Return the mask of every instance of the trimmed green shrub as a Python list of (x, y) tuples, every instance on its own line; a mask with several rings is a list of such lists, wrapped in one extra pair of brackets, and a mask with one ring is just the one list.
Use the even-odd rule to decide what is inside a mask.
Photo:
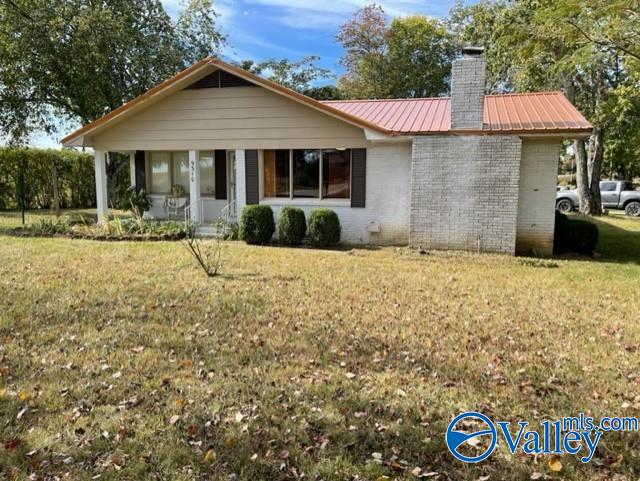
[(341, 230), (339, 219), (336, 213), (330, 209), (323, 208), (317, 209), (311, 211), (309, 219), (309, 233), (312, 244), (318, 247), (325, 247), (337, 244), (340, 240)]
[(599, 239), (599, 230), (596, 225), (586, 220), (580, 219), (571, 219), (567, 216), (556, 211), (555, 235), (554, 240), (554, 254), (571, 253), (575, 253), (592, 255)]
[(290, 245), (297, 245), (301, 244), (306, 232), (306, 218), (303, 210), (299, 208), (286, 206), (281, 211), (279, 221), (279, 238), (282, 243)]
[(250, 244), (255, 244), (262, 245), (270, 243), (275, 230), (275, 225), (273, 212), (270, 206), (264, 205), (250, 205), (243, 208), (240, 218), (239, 227), (239, 238)]

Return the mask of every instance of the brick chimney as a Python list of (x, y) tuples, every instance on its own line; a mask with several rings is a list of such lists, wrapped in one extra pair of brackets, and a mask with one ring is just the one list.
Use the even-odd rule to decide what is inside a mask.
[(462, 52), (462, 57), (454, 61), (452, 67), (451, 98), (451, 130), (480, 130), (483, 126), (483, 118), (486, 76), (486, 63), (483, 57), (483, 47), (463, 47)]

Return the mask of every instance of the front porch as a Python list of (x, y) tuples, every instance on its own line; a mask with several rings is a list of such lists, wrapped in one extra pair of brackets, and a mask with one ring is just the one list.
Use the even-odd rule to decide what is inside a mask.
[[(221, 219), (227, 222), (236, 222), (239, 211), (243, 205), (238, 205), (238, 192), (244, 189), (244, 174), (238, 176), (238, 171), (244, 172), (245, 150), (218, 150), (160, 151), (129, 151), (130, 167), (130, 185), (138, 191), (145, 190), (148, 194), (151, 201), (151, 207), (144, 217), (161, 220), (191, 221), (199, 226), (210, 225)], [(95, 161), (96, 198), (98, 219), (99, 223), (105, 222), (108, 218), (106, 159), (109, 152), (102, 150), (95, 150)], [(239, 186), (236, 179), (242, 179)]]

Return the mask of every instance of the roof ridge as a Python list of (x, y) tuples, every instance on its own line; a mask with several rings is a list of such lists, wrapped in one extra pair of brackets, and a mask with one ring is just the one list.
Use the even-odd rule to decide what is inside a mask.
[(485, 97), (506, 97), (521, 96), (525, 96), (552, 95), (564, 95), (564, 93), (560, 91), (540, 91), (538, 92), (516, 92), (512, 93), (492, 94), (486, 94)]
[[(354, 103), (377, 102), (411, 101), (438, 100), (450, 100), (451, 96), (444, 96), (440, 97), (395, 98), (381, 99), (351, 99), (329, 100), (320, 101), (325, 104), (336, 103)], [(500, 97), (544, 95), (565, 95), (560, 91), (540, 91), (538, 92), (518, 92), (494, 94), (486, 94), (485, 97)]]
[(450, 99), (450, 96), (444, 96), (442, 97), (429, 97), (407, 98), (400, 98), (378, 99), (355, 99), (333, 100), (328, 100), (320, 101), (323, 103), (348, 103), (371, 102), (381, 102), (404, 101), (410, 101), (433, 100), (445, 100)]

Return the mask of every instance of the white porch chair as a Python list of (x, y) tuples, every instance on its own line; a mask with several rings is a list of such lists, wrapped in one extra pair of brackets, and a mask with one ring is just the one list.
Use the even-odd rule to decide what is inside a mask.
[(176, 218), (176, 219), (184, 217), (184, 213), (188, 202), (188, 197), (184, 197), (166, 196), (164, 200), (164, 208), (167, 215), (168, 219)]

